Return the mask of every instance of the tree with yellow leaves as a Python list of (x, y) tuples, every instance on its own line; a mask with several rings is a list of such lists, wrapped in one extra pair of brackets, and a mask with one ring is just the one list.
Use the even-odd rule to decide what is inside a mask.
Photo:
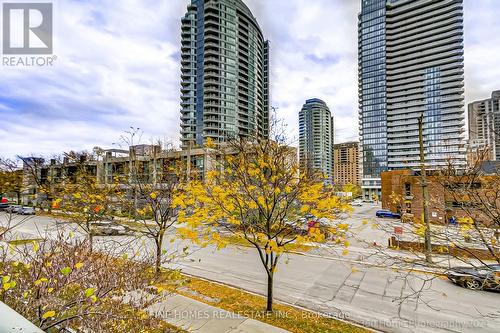
[(134, 230), (154, 241), (155, 247), (155, 270), (157, 274), (160, 273), (164, 258), (168, 251), (163, 248), (166, 234), (173, 226), (177, 222), (177, 218), (179, 210), (174, 199), (182, 189), (187, 175), (181, 171), (183, 162), (179, 160), (172, 164), (164, 164), (152, 156), (151, 162), (157, 172), (154, 177), (138, 177), (139, 172), (134, 161), (132, 161), (130, 185), (134, 193), (136, 203), (134, 209), (135, 213), (134, 216), (135, 220), (140, 226)]
[(52, 202), (52, 208), (60, 210), (66, 219), (76, 223), (87, 236), (89, 240), (89, 245), (91, 249), (93, 245), (94, 229), (94, 223), (103, 220), (109, 219), (115, 211), (119, 209), (119, 204), (126, 194), (120, 179), (115, 179), (111, 182), (104, 184), (99, 183), (95, 174), (89, 170), (88, 165), (81, 161), (89, 161), (92, 157), (82, 158), (80, 154), (73, 157), (70, 161), (73, 173), (66, 176), (60, 185), (62, 189), (58, 195), (59, 197)]
[(273, 289), (274, 277), (279, 261), (288, 246), (309, 241), (323, 241), (327, 231), (340, 237), (346, 232), (334, 224), (322, 225), (308, 233), (302, 232), (306, 226), (302, 218), (310, 214), (317, 218), (324, 218), (333, 220), (338, 213), (349, 210), (350, 206), (340, 198), (334, 195), (332, 188), (324, 184), (322, 175), (314, 172), (300, 173), (295, 150), (286, 144), (284, 140), (275, 141), (267, 139), (242, 139), (231, 141), (218, 150), (215, 160), (219, 161), (214, 170), (208, 171), (204, 181), (192, 181), (187, 187), (186, 191), (176, 197), (176, 202), (182, 209), (179, 215), (179, 221), (188, 223), (193, 229), (203, 226), (218, 240), (221, 230), (243, 237), (258, 252), (260, 260), (267, 274), (267, 311), (273, 311)]
[(23, 180), (22, 169), (18, 167), (17, 163), (13, 160), (0, 158), (0, 200), (3, 195), (11, 193), (16, 194), (17, 198), (17, 203), (21, 202), (20, 201), (20, 196), (23, 189)]
[[(172, 260), (179, 254), (174, 251), (168, 251), (165, 247), (164, 241), (167, 234), (178, 221), (177, 217), (179, 212), (178, 206), (173, 200), (183, 188), (187, 178), (196, 177), (196, 171), (190, 172), (190, 163), (185, 161), (180, 157), (173, 159), (164, 158), (164, 154), (172, 150), (169, 144), (159, 141), (148, 144), (141, 144), (142, 132), (140, 128), (132, 127), (121, 137), (121, 141), (129, 147), (129, 157), (127, 185), (130, 194), (133, 198), (130, 210), (135, 223), (134, 231), (154, 242), (155, 270), (156, 274), (160, 274), (162, 265), (168, 259)], [(126, 202), (131, 202), (130, 198), (125, 198)], [(186, 246), (182, 251), (186, 253)]]
[[(48, 167), (48, 165), (43, 157), (27, 157), (17, 156), (22, 161), (23, 167), (23, 183), (25, 186), (24, 190), (32, 193), (30, 196), (30, 201), (32, 200), (35, 205), (42, 211), (46, 209), (50, 213), (52, 208), (51, 204), (54, 199), (58, 197), (60, 189), (60, 183), (63, 179), (63, 175), (59, 175), (55, 176), (45, 173)], [(59, 157), (56, 157), (52, 160), (59, 160)]]
[(347, 193), (352, 193), (352, 198), (355, 199), (360, 197), (362, 193), (362, 190), (360, 186), (356, 184), (349, 183), (342, 186), (341, 191)]

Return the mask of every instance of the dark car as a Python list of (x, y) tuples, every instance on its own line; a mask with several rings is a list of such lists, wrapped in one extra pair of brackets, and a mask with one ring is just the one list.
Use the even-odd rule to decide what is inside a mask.
[(6, 210), (9, 206), (9, 204), (7, 203), (0, 203), (0, 210)]
[(401, 215), (397, 213), (392, 213), (391, 211), (385, 210), (379, 210), (376, 212), (376, 216), (380, 218), (392, 218), (397, 219), (401, 218)]
[(446, 272), (447, 278), (454, 283), (468, 289), (475, 290), (481, 290), (485, 289), (492, 290), (496, 290), (500, 291), (500, 265), (486, 265), (488, 266), (474, 267), (455, 267)]

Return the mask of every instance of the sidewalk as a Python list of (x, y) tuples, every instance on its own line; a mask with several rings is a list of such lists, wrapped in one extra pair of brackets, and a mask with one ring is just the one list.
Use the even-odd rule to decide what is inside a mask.
[(289, 331), (252, 319), (208, 305), (203, 303), (181, 295), (175, 294), (167, 297), (165, 301), (154, 305), (149, 308), (150, 313), (171, 324), (190, 332), (203, 333), (286, 333)]

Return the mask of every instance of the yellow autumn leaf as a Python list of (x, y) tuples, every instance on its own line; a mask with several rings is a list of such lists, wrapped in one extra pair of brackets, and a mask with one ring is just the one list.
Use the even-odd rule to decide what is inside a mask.
[(350, 252), (346, 249), (345, 248), (342, 252), (342, 255), (345, 256)]
[(76, 268), (74, 269), (79, 269), (83, 267), (85, 265), (83, 263), (79, 262), (80, 263), (76, 263), (74, 267)]
[(50, 311), (45, 312), (42, 316), (42, 319), (45, 319), (54, 317), (56, 314), (56, 312), (52, 310)]
[(43, 282), (47, 282), (49, 280), (46, 278), (41, 278), (37, 280), (33, 283), (37, 286), (39, 285)]
[(85, 293), (86, 297), (92, 297), (90, 296), (94, 295), (95, 290), (93, 289), (95, 288), (89, 288), (85, 290)]

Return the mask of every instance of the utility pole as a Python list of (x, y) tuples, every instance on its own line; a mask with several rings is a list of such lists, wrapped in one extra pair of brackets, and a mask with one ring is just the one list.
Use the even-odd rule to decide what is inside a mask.
[(423, 114), (418, 118), (420, 155), (421, 173), (421, 183), (423, 199), (423, 217), (425, 225), (425, 254), (427, 263), (432, 263), (432, 251), (431, 234), (429, 217), (428, 206), (429, 198), (428, 191), (428, 187), (425, 162), (424, 146), (423, 137)]
[(188, 143), (187, 161), (186, 170), (187, 176), (187, 180), (190, 181), (191, 169), (191, 155), (192, 143), (191, 139)]

